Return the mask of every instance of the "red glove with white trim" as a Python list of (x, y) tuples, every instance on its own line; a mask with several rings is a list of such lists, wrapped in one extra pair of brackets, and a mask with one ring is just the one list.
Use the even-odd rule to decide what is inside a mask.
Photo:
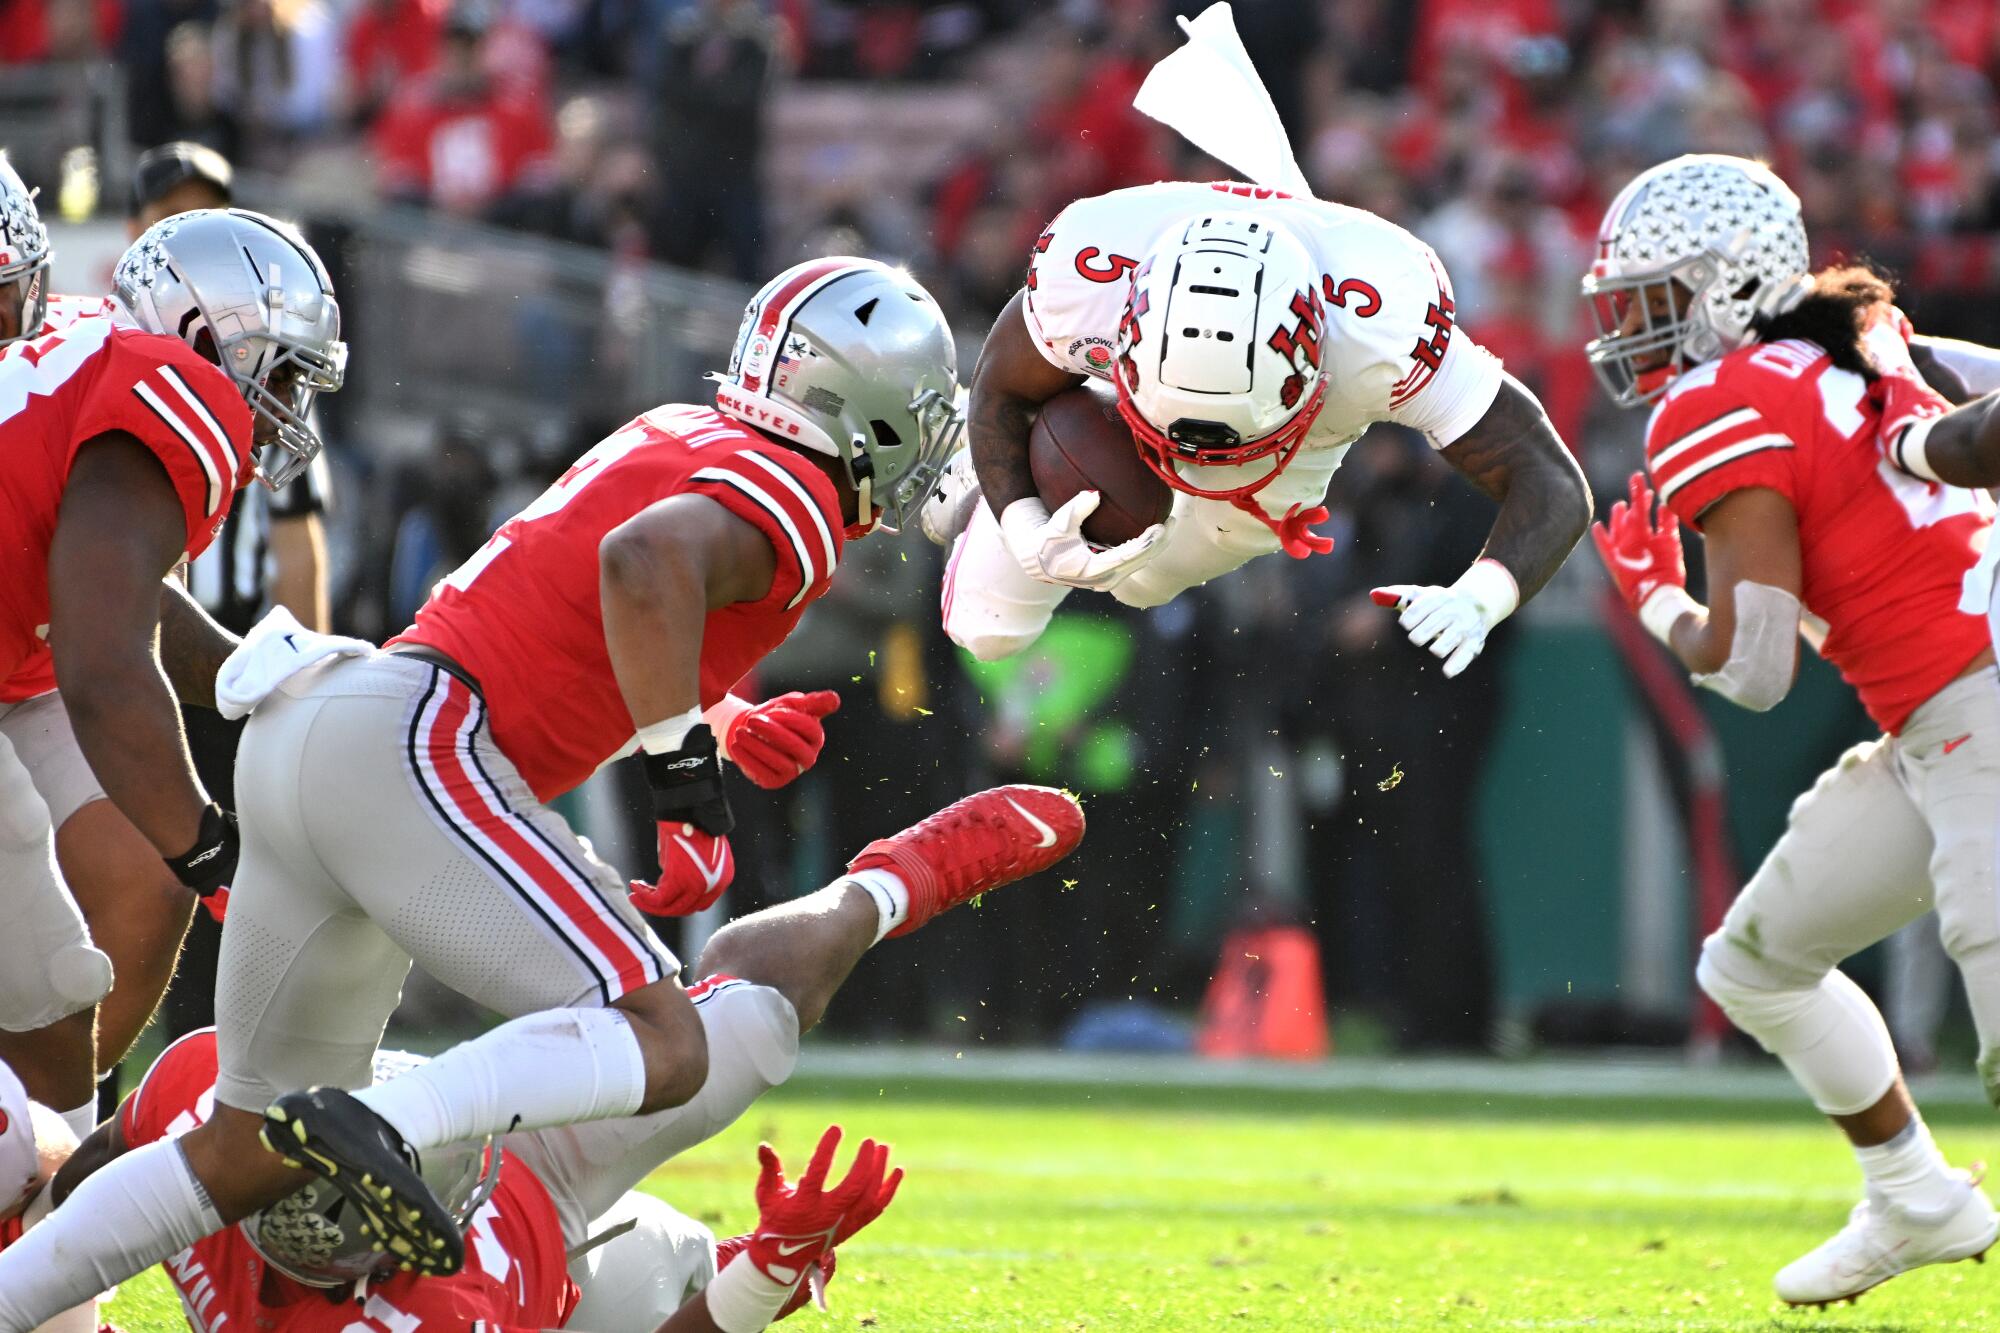
[(733, 880), (734, 864), (728, 836), (734, 824), (723, 783), (718, 749), (708, 726), (699, 723), (690, 729), (678, 750), (641, 755), (649, 785), (658, 829), (659, 878), (655, 884), (632, 881), (628, 896), (641, 911), (658, 916), (688, 915), (711, 906)]
[(1952, 410), (1952, 404), (1919, 378), (1897, 374), (1885, 374), (1869, 385), (1869, 397), (1882, 413), (1877, 435), (1879, 448), (1890, 464), (1901, 471), (1931, 482), (1938, 481), (1922, 447), (1932, 423)]
[(1667, 588), (1678, 588), (1685, 594), (1686, 572), (1677, 518), (1662, 505), (1656, 522), (1654, 495), (1642, 470), (1631, 475), (1628, 499), (1614, 503), (1606, 522), (1593, 524), (1591, 534), (1601, 558), (1627, 604), (1643, 620), (1646, 603)]
[(635, 906), (649, 915), (668, 917), (691, 915), (712, 906), (734, 879), (733, 853), (727, 835), (711, 835), (692, 823), (659, 823), (658, 828), (658, 855), (662, 871), (655, 884), (631, 881), (628, 894)]
[(819, 758), (825, 738), (821, 720), (840, 708), (839, 695), (829, 689), (809, 693), (791, 692), (748, 708), (728, 724), (721, 744), (726, 757), (753, 783), (767, 789), (782, 787), (802, 775)]
[(888, 1172), (889, 1147), (865, 1138), (844, 1180), (830, 1190), (824, 1185), (842, 1136), (839, 1125), (826, 1130), (806, 1171), (796, 1184), (786, 1183), (778, 1156), (768, 1143), (760, 1145), (761, 1174), (755, 1190), (761, 1217), (740, 1252), (724, 1265), (706, 1291), (709, 1315), (727, 1333), (740, 1333), (762, 1327), (795, 1308), (800, 1284), (816, 1271), (824, 1272), (835, 1247), (873, 1221), (891, 1202), (904, 1174), (901, 1168)]

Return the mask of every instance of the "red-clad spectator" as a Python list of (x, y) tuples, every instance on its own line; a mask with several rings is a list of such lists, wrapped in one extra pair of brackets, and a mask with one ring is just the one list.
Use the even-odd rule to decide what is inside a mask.
[(477, 215), (505, 197), (542, 188), (551, 176), (552, 127), (544, 104), (505, 90), (483, 67), (486, 11), (461, 0), (447, 20), (439, 65), (430, 78), (413, 93), (391, 105), (378, 122), (373, 135), (379, 183), (384, 193), (466, 215)]
[(348, 28), (345, 57), (350, 107), (356, 123), (365, 126), (373, 122), (398, 88), (407, 88), (429, 75), (438, 61), (445, 19), (443, 0), (365, 0)]
[(0, 66), (33, 64), (53, 60), (85, 60), (113, 50), (123, 22), (122, 0), (0, 0)]

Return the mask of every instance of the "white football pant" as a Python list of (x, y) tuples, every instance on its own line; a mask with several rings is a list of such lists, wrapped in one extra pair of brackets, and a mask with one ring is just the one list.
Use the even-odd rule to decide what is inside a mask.
[(1787, 829), (1702, 950), (1697, 980), (1735, 1022), (1784, 1062), (1824, 1113), (1851, 1115), (1879, 1101), (1898, 1076), (1893, 1047), (1876, 1007), (1837, 969), (1838, 962), (1895, 932), (1935, 906), (1942, 942), (1963, 977), (1980, 1041), (1979, 1069), (1989, 1095), (2000, 1104), (2000, 676), (1990, 667), (1948, 685), (1914, 713), (1901, 732), (1850, 749), (1793, 807)]

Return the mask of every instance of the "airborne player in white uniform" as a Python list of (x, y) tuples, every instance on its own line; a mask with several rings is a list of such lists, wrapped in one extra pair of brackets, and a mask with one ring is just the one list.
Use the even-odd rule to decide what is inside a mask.
[[(1502, 507), (1482, 557), (1452, 586), (1379, 588), (1376, 600), (1403, 607), (1402, 626), (1455, 676), (1478, 654), (1489, 631), (1554, 574), (1590, 520), (1589, 489), (1535, 397), (1458, 328), (1449, 279), (1430, 248), (1401, 228), (1367, 212), (1259, 186), (1162, 182), (1081, 200), (1061, 212), (1036, 244), (1025, 284), (994, 323), (970, 386), (968, 454), (959, 457), (924, 516), (927, 535), (954, 546), (942, 596), (947, 633), (982, 659), (1006, 656), (1033, 642), (1073, 586), (1106, 591), (1130, 606), (1156, 606), (1257, 556), (1280, 550), (1300, 559), (1332, 547), (1313, 531), (1330, 478), (1354, 441), (1378, 420), (1416, 428)], [(1095, 549), (1079, 532), (1099, 497), (1085, 491), (1050, 515), (1028, 471), (1027, 438), (1038, 407), (1088, 377), (1110, 378), (1142, 459), (1178, 493), (1167, 521), (1112, 549)]]

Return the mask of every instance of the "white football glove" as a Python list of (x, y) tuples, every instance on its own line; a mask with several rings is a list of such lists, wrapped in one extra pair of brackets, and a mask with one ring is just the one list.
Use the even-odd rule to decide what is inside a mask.
[(1051, 515), (1040, 498), (1029, 497), (1015, 501), (999, 516), (1004, 541), (1026, 574), (1037, 581), (1103, 591), (1146, 563), (1157, 549), (1166, 532), (1166, 524), (1155, 524), (1126, 543), (1100, 550), (1081, 535), (1081, 525), (1098, 507), (1101, 497), (1097, 491), (1080, 491)]
[(983, 496), (972, 462), (969, 448), (962, 448), (953, 457), (939, 476), (931, 495), (924, 504), (919, 515), (919, 529), (934, 544), (949, 548), (969, 522)]
[(1372, 596), (1377, 604), (1400, 609), (1399, 622), (1412, 642), (1444, 660), (1443, 672), (1447, 678), (1457, 677), (1480, 653), (1491, 629), (1515, 610), (1520, 596), (1512, 574), (1496, 561), (1481, 558), (1450, 587), (1431, 585), (1390, 585), (1373, 589)]

